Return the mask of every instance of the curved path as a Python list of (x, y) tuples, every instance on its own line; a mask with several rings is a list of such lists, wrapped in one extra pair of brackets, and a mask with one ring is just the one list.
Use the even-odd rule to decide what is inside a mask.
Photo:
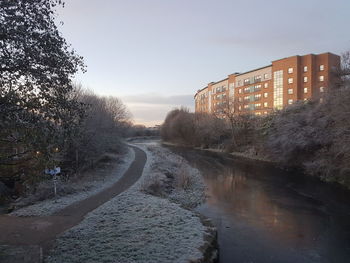
[[(124, 191), (134, 184), (141, 176), (147, 157), (144, 151), (134, 146), (130, 146), (135, 152), (135, 158), (128, 169), (120, 179), (110, 187), (102, 191), (95, 195), (81, 201), (75, 203), (57, 212), (51, 216), (39, 217), (17, 217), (6, 215), (0, 216), (0, 245), (21, 246), (32, 246), (37, 249), (39, 248), (39, 254), (48, 250), (57, 235), (74, 226), (83, 220), (86, 214)], [(39, 262), (35, 260), (26, 262)], [(0, 262), (1, 260), (1, 250), (0, 252)]]

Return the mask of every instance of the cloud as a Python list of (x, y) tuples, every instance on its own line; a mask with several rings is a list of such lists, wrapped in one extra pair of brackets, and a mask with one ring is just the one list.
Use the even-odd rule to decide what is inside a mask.
[(150, 93), (148, 94), (143, 94), (127, 96), (123, 96), (122, 99), (124, 102), (133, 103), (155, 104), (170, 105), (178, 105), (187, 106), (189, 107), (193, 105), (194, 97), (194, 95), (178, 95), (164, 96), (157, 94)]
[(193, 111), (194, 109), (194, 100), (193, 95), (177, 95), (163, 96), (158, 94), (148, 93), (149, 94), (144, 94), (125, 96), (121, 97), (122, 101), (127, 105), (133, 116), (135, 124), (143, 124), (147, 126), (153, 126), (157, 124), (161, 124), (164, 120), (168, 112), (175, 108), (183, 106), (188, 108)]

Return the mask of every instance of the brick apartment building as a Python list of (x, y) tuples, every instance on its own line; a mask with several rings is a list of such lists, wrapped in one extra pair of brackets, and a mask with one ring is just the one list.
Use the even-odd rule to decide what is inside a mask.
[(195, 99), (195, 111), (218, 114), (225, 108), (228, 102), (233, 111), (238, 114), (246, 114), (248, 113), (258, 115), (267, 114), (276, 109), (280, 109), (297, 101), (306, 100), (313, 98), (319, 98), (327, 89), (331, 88), (334, 81), (333, 71), (340, 66), (340, 56), (330, 53), (317, 54), (319, 55), (311, 54), (300, 56), (294, 56), (273, 61), (271, 65), (256, 69), (247, 72), (230, 74), (227, 78), (216, 82), (211, 82), (205, 88), (198, 90), (194, 97)]

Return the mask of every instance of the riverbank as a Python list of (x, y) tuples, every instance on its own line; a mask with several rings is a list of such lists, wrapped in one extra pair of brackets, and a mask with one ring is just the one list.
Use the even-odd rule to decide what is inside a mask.
[[(12, 216), (48, 216), (53, 214), (58, 211), (63, 209), (74, 203), (78, 202), (94, 195), (106, 189), (119, 180), (128, 168), (135, 157), (134, 151), (127, 147), (126, 152), (122, 155), (114, 156), (109, 154), (109, 158), (104, 162), (96, 164), (95, 168), (87, 171), (79, 176), (76, 180), (73, 178), (67, 182), (57, 181), (58, 195), (55, 197), (47, 195), (45, 200), (38, 199), (35, 195), (29, 196), (13, 203), (12, 206), (17, 209), (9, 214)], [(53, 185), (52, 181), (47, 181), (42, 183), (41, 187), (42, 187), (41, 191), (53, 192)]]
[(248, 162), (235, 159), (226, 154), (215, 153), (179, 147), (169, 147), (170, 150), (181, 156), (200, 171), (207, 186), (207, 199), (206, 203), (197, 208), (199, 212), (210, 218), (217, 228), (220, 258), (220, 262), (305, 262), (309, 263), (320, 262), (348, 262), (349, 256), (349, 235), (350, 225), (348, 220), (350, 213), (349, 192), (338, 185), (321, 182), (318, 178), (304, 175), (295, 170), (283, 170), (271, 165), (265, 165), (258, 162)]
[(194, 147), (182, 144), (167, 142), (162, 141), (161, 143), (166, 146), (182, 147), (185, 148), (203, 151), (216, 153), (231, 156), (237, 160), (240, 160), (245, 162), (250, 163), (254, 162), (254, 164), (259, 163), (263, 165), (271, 165), (280, 169), (285, 170), (293, 170), (298, 171), (305, 176), (313, 177), (323, 182), (331, 184), (335, 184), (340, 186), (347, 190), (350, 190), (350, 183), (345, 179), (335, 173), (331, 176), (325, 176), (310, 174), (303, 166), (291, 165), (292, 164), (287, 165), (277, 161), (273, 160), (270, 158), (258, 155), (253, 151), (247, 152), (227, 152), (222, 149), (208, 148)]
[(265, 157), (258, 155), (253, 152), (226, 152), (226, 151), (222, 149), (210, 148), (192, 147), (187, 145), (178, 144), (169, 142), (162, 141), (161, 143), (164, 145), (173, 146), (177, 146), (189, 148), (204, 151), (214, 152), (217, 153), (228, 154), (234, 157), (238, 157), (238, 158), (247, 160), (252, 161), (256, 161), (273, 164), (277, 165), (278, 163), (270, 159), (265, 156)]
[(182, 158), (155, 144), (148, 144), (136, 143), (137, 147), (142, 148), (147, 154), (147, 161), (141, 179), (132, 187), (120, 195), (107, 202), (87, 215), (81, 223), (59, 236), (55, 245), (46, 261), (50, 262), (137, 262), (145, 263), (154, 262), (212, 262), (216, 256), (216, 230), (209, 222), (190, 209), (204, 201), (204, 185), (198, 170), (194, 169)]

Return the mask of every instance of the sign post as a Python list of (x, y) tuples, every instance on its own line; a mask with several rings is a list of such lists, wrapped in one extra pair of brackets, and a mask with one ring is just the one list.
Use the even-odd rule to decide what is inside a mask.
[(57, 175), (60, 174), (61, 170), (61, 168), (59, 167), (54, 167), (54, 169), (45, 169), (45, 174), (48, 174), (53, 176), (54, 193), (55, 198), (57, 194)]

